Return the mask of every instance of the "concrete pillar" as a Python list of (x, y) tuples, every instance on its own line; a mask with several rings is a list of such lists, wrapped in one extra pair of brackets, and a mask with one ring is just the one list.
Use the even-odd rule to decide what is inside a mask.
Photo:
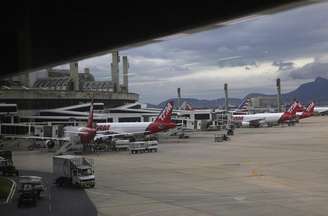
[(177, 88), (178, 99), (178, 103), (177, 106), (178, 104), (178, 109), (180, 109), (181, 105), (181, 88)]
[(28, 127), (28, 135), (31, 136), (31, 124), (29, 122)]
[(79, 91), (79, 80), (78, 67), (78, 63), (76, 62), (72, 62), (74, 63), (70, 63), (70, 77), (73, 81), (73, 90), (75, 91)]
[(245, 105), (247, 111), (250, 112), (251, 109), (253, 109), (253, 106), (251, 98), (247, 97), (246, 100), (246, 105), (245, 103), (246, 107)]
[(29, 73), (25, 73), (23, 77), (23, 82), (21, 82), (25, 85), (24, 86), (28, 88), (31, 87), (30, 84), (30, 78)]
[(114, 92), (120, 92), (120, 88), (119, 75), (119, 67), (120, 57), (118, 53), (118, 51), (114, 51), (113, 50), (112, 55), (111, 72), (113, 85), (114, 87)]
[(228, 85), (226, 82), (224, 85), (225, 99), (225, 111), (228, 111), (229, 107), (228, 106)]
[(281, 112), (281, 88), (280, 79), (279, 77), (276, 81), (277, 93), (277, 112)]
[(128, 91), (128, 69), (129, 67), (128, 60), (127, 56), (123, 56), (123, 85), (125, 86), (127, 93)]

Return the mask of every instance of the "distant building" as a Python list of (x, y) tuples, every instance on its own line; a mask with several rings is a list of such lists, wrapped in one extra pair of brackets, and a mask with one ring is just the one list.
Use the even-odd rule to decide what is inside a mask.
[(139, 94), (128, 92), (128, 63), (126, 55), (123, 58), (123, 80), (120, 80), (120, 73), (119, 68), (120, 56), (114, 51), (111, 66), (107, 74), (112, 76), (112, 80), (96, 81), (89, 68), (84, 68), (83, 71), (79, 71), (78, 62), (69, 63), (69, 69), (47, 68), (48, 69), (23, 74), (4, 79), (0, 81), (0, 103), (7, 104), (14, 104), (18, 111), (17, 115), (22, 119), (33, 116), (39, 116), (41, 110), (53, 109), (84, 104), (90, 102), (92, 97), (95, 103), (103, 103), (105, 109), (121, 106), (130, 103), (135, 103), (139, 98)]
[(255, 96), (257, 97), (253, 97), (249, 100), (251, 101), (251, 105), (252, 109), (261, 108), (276, 108), (277, 106), (277, 97), (275, 96)]

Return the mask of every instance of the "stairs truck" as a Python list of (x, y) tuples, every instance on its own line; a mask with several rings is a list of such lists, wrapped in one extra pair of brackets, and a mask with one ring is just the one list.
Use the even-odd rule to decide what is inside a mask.
[(70, 185), (74, 185), (82, 188), (93, 187), (95, 186), (95, 179), (93, 161), (77, 155), (62, 155), (58, 156), (53, 156), (53, 173), (55, 176), (55, 184), (58, 186)]

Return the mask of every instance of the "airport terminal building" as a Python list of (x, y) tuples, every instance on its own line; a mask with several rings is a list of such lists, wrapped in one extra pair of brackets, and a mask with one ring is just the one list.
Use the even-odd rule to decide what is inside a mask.
[[(42, 121), (43, 118), (46, 121), (54, 121), (57, 119), (63, 119), (76, 116), (74, 113), (70, 114), (66, 113), (51, 113), (52, 110), (58, 110), (67, 111), (72, 108), (75, 111), (85, 111), (83, 104), (89, 103), (93, 97), (95, 103), (102, 103), (102, 109), (107, 109), (137, 102), (140, 96), (136, 93), (129, 92), (128, 83), (128, 60), (126, 56), (123, 56), (123, 81), (120, 83), (119, 64), (121, 58), (115, 50), (112, 56), (111, 71), (112, 80), (102, 81), (96, 81), (89, 68), (84, 68), (83, 71), (79, 71), (78, 63), (74, 62), (69, 65), (69, 69), (59, 69), (49, 68), (45, 70), (33, 72), (26, 74), (16, 76), (1, 80), (0, 99), (0, 104), (4, 104), (0, 109), (2, 123), (10, 123)], [(5, 110), (4, 106), (8, 107), (9, 104), (15, 110)]]
[[(126, 56), (122, 56), (123, 62), (123, 76), (119, 75), (119, 67), (120, 57), (117, 52), (112, 52), (111, 75), (112, 80), (102, 81), (97, 81), (91, 73), (89, 68), (84, 68), (83, 71), (79, 71), (78, 63), (74, 62), (69, 64), (69, 69), (48, 68), (48, 69), (17, 76), (1, 80), (0, 99), (0, 134), (26, 135), (53, 136), (62, 136), (62, 128), (65, 126), (73, 126), (84, 125), (88, 118), (92, 98), (94, 101), (94, 122), (146, 122), (153, 121), (159, 113), (161, 109), (149, 108), (144, 104), (138, 102), (139, 95), (136, 93), (129, 92), (128, 75), (128, 60)], [(206, 110), (175, 110), (172, 115), (172, 119), (183, 126), (190, 129), (202, 129), (211, 126), (216, 127), (227, 123), (227, 118), (220, 111)], [(123, 81), (121, 83), (119, 77), (123, 77)]]

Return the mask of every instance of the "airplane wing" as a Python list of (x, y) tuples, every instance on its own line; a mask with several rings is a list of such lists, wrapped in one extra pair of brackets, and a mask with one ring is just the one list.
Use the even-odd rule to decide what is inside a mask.
[(248, 124), (254, 126), (258, 126), (262, 124), (263, 122), (264, 120), (265, 122), (265, 118), (256, 118), (254, 119), (253, 119), (246, 121)]
[(111, 130), (106, 130), (104, 131), (97, 131), (97, 134), (105, 134), (103, 135), (114, 132)]
[(182, 125), (182, 124), (178, 125), (177, 124), (176, 130), (182, 132), (191, 132), (194, 130), (183, 126)]
[(108, 134), (105, 134), (101, 133), (96, 135), (94, 139), (95, 140), (111, 138), (127, 137), (131, 136), (146, 135), (150, 133), (151, 132), (146, 131), (138, 132), (129, 132), (131, 133), (125, 132), (119, 132), (109, 131), (112, 133)]
[(99, 132), (101, 133), (98, 132), (94, 138), (95, 142), (97, 140), (113, 138), (134, 137), (132, 136), (142, 136), (151, 134), (151, 132), (149, 131), (143, 131), (127, 132), (117, 131), (109, 130), (111, 131), (107, 131), (107, 133), (103, 133), (106, 131)]
[(8, 135), (10, 136), (5, 135), (5, 137), (19, 139), (24, 139), (39, 140), (48, 140), (63, 141), (69, 141), (71, 140), (67, 137), (58, 138), (52, 137), (48, 137), (32, 136), (26, 136), (12, 135)]
[(65, 133), (78, 134), (89, 134), (87, 132), (77, 131), (65, 131)]

